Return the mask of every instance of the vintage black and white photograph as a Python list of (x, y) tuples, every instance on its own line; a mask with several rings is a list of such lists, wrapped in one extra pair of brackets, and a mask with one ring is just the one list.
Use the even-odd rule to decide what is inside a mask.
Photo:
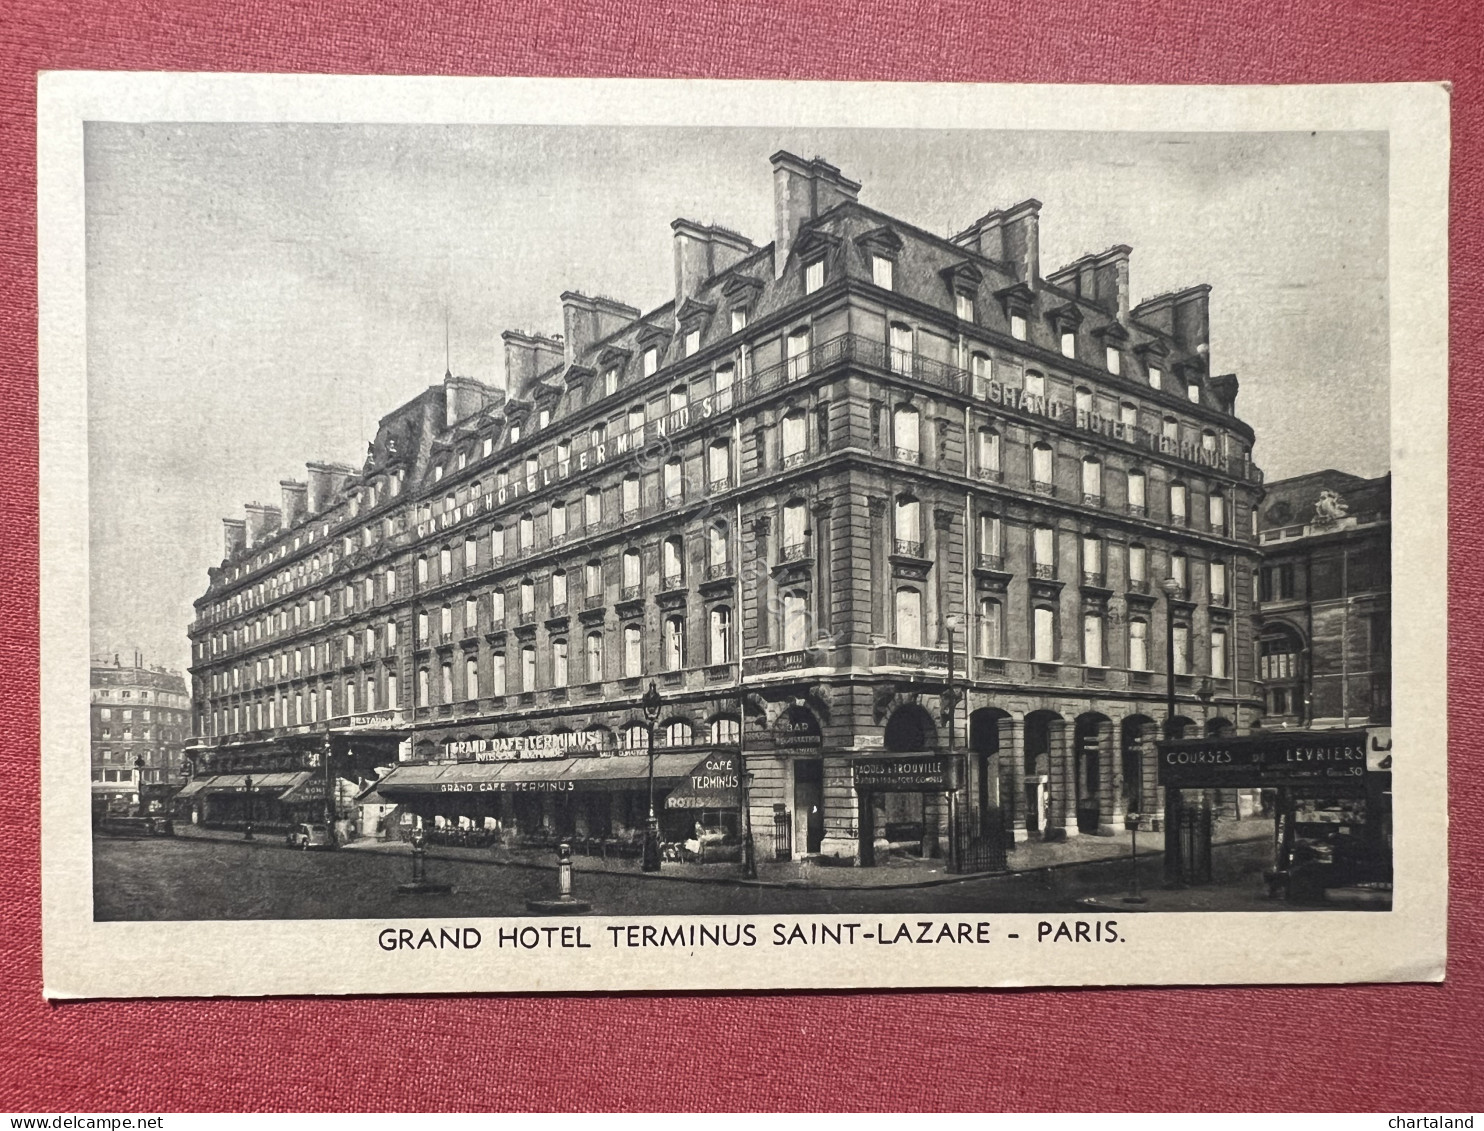
[(86, 791), (92, 922), (378, 921), (458, 935), (477, 919), (486, 950), (505, 919), (562, 924), (611, 949), (659, 915), (725, 950), (743, 938), (896, 942), (875, 915), (929, 923), (967, 954), (1037, 942), (1118, 943), (1163, 912), (1222, 917), (1386, 920), (1407, 897), (1393, 858), (1408, 830), (1393, 812), (1393, 770), (1426, 753), (1392, 728), (1394, 383), (1393, 134), (1382, 128), (1009, 128), (919, 125), (87, 120), (81, 137), (85, 296), (87, 746), (66, 752), (66, 769)]

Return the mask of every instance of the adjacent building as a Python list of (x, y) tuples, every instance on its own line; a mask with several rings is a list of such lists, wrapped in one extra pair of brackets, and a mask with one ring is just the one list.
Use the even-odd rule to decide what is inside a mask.
[[(775, 232), (763, 246), (718, 226), (674, 221), (674, 298), (647, 314), (609, 298), (563, 293), (561, 334), (506, 332), (504, 389), (449, 375), (382, 419), (361, 467), (311, 463), (305, 480), (284, 480), (282, 505), (254, 504), (226, 523), (226, 557), (211, 573), (191, 631), (199, 768), (229, 794), (244, 775), (311, 771), (375, 786), (374, 800), (420, 818), (626, 843), (643, 827), (648, 804), (646, 689), (658, 690), (656, 778), (663, 838), (683, 840), (697, 823), (734, 828), (739, 782), (703, 772), (743, 748), (751, 819), (765, 852), (876, 861), (886, 852), (941, 852), (952, 799), (961, 828), (1052, 839), (1121, 829), (1127, 813), (1158, 813), (1154, 735), (1244, 732), (1263, 714), (1255, 631), (1261, 474), (1251, 459), (1253, 431), (1236, 416), (1237, 377), (1210, 369), (1207, 286), (1133, 302), (1126, 245), (1043, 271), (1037, 200), (990, 212), (950, 240), (861, 204), (858, 185), (824, 160), (772, 157)], [(1167, 654), (1174, 655), (1175, 719), (1166, 720)]]
[(138, 813), (142, 789), (148, 805), (152, 793), (162, 798), (182, 782), (183, 752), (193, 730), (186, 679), (180, 672), (145, 664), (141, 654), (134, 653), (130, 665), (123, 665), (118, 654), (93, 660), (90, 669), (91, 703), (91, 778), (94, 815)]

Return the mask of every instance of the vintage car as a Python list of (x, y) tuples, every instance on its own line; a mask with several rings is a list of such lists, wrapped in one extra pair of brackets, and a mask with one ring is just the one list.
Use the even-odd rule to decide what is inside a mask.
[(321, 825), (306, 823), (301, 823), (292, 827), (286, 835), (286, 841), (289, 846), (304, 850), (317, 849), (333, 849), (337, 842), (334, 832)]

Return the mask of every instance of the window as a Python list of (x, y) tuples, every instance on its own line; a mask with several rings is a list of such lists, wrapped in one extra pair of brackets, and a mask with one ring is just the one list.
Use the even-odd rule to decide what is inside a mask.
[(1177, 418), (1170, 416), (1165, 416), (1162, 421), (1162, 436), (1164, 440), (1178, 443), (1179, 435), (1179, 424)]
[(740, 722), (735, 718), (722, 716), (713, 720), (710, 726), (710, 743), (720, 745), (737, 745), (740, 741)]
[(1147, 548), (1140, 544), (1131, 544), (1128, 549), (1128, 575), (1131, 586), (1137, 590), (1141, 590), (1147, 587)]
[(1188, 560), (1185, 554), (1177, 551), (1172, 554), (1170, 559), (1171, 577), (1176, 583), (1182, 593), (1189, 590)]
[(1136, 671), (1148, 671), (1148, 624), (1145, 620), (1136, 619), (1129, 622), (1129, 668)]
[(709, 650), (709, 664), (724, 664), (731, 660), (731, 618), (730, 609), (725, 606), (717, 606), (711, 610), (710, 617)]
[(896, 642), (903, 647), (921, 647), (923, 642), (922, 621), (922, 594), (918, 589), (906, 586), (897, 587), (895, 598), (895, 618)]
[(1082, 460), (1082, 491), (1084, 502), (1100, 502), (1102, 494), (1102, 463), (1095, 457), (1088, 456)]
[(1082, 557), (1084, 581), (1098, 585), (1102, 583), (1104, 570), (1103, 559), (1103, 544), (1101, 539), (1094, 535), (1083, 535), (1082, 540)]
[(621, 511), (626, 515), (631, 515), (637, 513), (640, 507), (640, 480), (638, 474), (632, 474), (625, 477), (621, 486)]
[(536, 650), (534, 645), (524, 645), (521, 650), (522, 681), (521, 688), (522, 692), (530, 692), (536, 690)]
[(1295, 594), (1295, 570), (1292, 564), (1262, 567), (1259, 596), (1261, 601), (1292, 600)]
[(1036, 577), (1051, 578), (1055, 576), (1055, 537), (1053, 527), (1038, 526), (1034, 528), (1032, 540), (1032, 553), (1033, 571)]
[(745, 329), (748, 323), (748, 312), (744, 309), (733, 309), (730, 314), (731, 326), (731, 331), (733, 334), (738, 333)]
[(709, 483), (713, 489), (727, 485), (730, 479), (730, 450), (729, 441), (719, 440), (712, 443), (708, 449), (707, 460), (708, 464), (707, 475)]
[(914, 370), (914, 332), (911, 326), (895, 322), (890, 329), (889, 367), (893, 373), (911, 376)]
[(783, 595), (781, 640), (784, 651), (797, 651), (807, 647), (809, 634), (807, 606), (804, 592), (797, 590), (790, 590)]
[(622, 556), (622, 583), (625, 590), (637, 590), (642, 584), (642, 574), (641, 559), (639, 551), (635, 549), (627, 549)]
[(810, 370), (810, 333), (808, 329), (801, 329), (790, 334), (786, 342), (787, 376), (788, 380), (797, 380), (807, 376)]
[(585, 567), (585, 595), (590, 598), (602, 599), (603, 591), (602, 566), (599, 560), (588, 561)]
[(590, 447), (596, 448), (605, 443), (607, 428), (606, 424), (600, 422), (592, 426), (589, 432), (589, 443)]
[(665, 670), (674, 672), (682, 670), (685, 664), (685, 625), (683, 616), (674, 615), (666, 618), (664, 625), (664, 646)]
[(1209, 523), (1213, 530), (1223, 530), (1225, 526), (1225, 497), (1219, 490), (1213, 490), (1208, 498)]
[(1002, 614), (1002, 606), (999, 600), (986, 597), (979, 600), (978, 641), (978, 655), (985, 657), (997, 657), (1001, 655), (1003, 635)]
[(549, 517), (550, 537), (554, 539), (564, 538), (567, 533), (567, 506), (562, 502), (556, 502), (551, 505)]
[(603, 677), (603, 635), (601, 631), (593, 630), (586, 635), (585, 666), (585, 677), (588, 682), (600, 682)]
[(588, 527), (595, 527), (601, 522), (602, 514), (602, 494), (599, 488), (594, 487), (588, 490), (584, 497), (584, 525)]
[(1001, 471), (1001, 436), (993, 427), (981, 427), (977, 434), (977, 458), (979, 471), (985, 476), (998, 476)]
[(1147, 480), (1145, 475), (1141, 470), (1131, 469), (1127, 475), (1128, 508), (1132, 513), (1139, 514), (1145, 513), (1147, 508), (1146, 493)]
[(497, 697), (507, 694), (507, 671), (506, 658), (504, 652), (495, 652), (490, 655), (490, 694)]
[(1177, 675), (1185, 675), (1190, 674), (1189, 657), (1189, 626), (1178, 624), (1173, 628), (1174, 640), (1174, 655), (1175, 671)]
[(920, 517), (920, 503), (916, 498), (909, 495), (901, 495), (896, 499), (893, 523), (895, 544), (894, 549), (897, 553), (920, 554), (923, 542)]
[(565, 687), (568, 683), (568, 664), (569, 660), (568, 641), (564, 639), (557, 639), (552, 641), (552, 687)]
[[(417, 707), (429, 707), (429, 673), (427, 667), (419, 667), (417, 675)], [(330, 715), (330, 709), (328, 703), (328, 690), (327, 693), (327, 700), (326, 715)]]
[(1162, 380), (1163, 376), (1162, 371), (1158, 366), (1148, 366), (1147, 374), (1150, 387), (1157, 390), (1162, 388)]
[(1033, 612), (1033, 659), (1038, 662), (1053, 663), (1056, 658), (1056, 615), (1054, 609), (1044, 606), (1036, 606)]
[(417, 580), (419, 584), (426, 584), (429, 579), (429, 571), (428, 560), (425, 556), (421, 556), (417, 559), (416, 572)]
[(1213, 560), (1208, 564), (1210, 604), (1224, 607), (1227, 603), (1227, 589), (1228, 571), (1226, 562)]
[(647, 378), (654, 375), (658, 369), (658, 352), (657, 348), (651, 346), (643, 351), (642, 359), (643, 375)]
[(874, 285), (890, 291), (893, 287), (893, 261), (885, 256), (872, 254), (871, 258), (872, 278)]
[(446, 604), (440, 609), (440, 631), (443, 638), (448, 639), (452, 634), (452, 611), (450, 606)]
[(1050, 486), (1053, 482), (1053, 451), (1051, 445), (1043, 441), (1035, 443), (1032, 449), (1032, 480), (1034, 484), (1042, 486)]
[(807, 540), (806, 506), (800, 498), (788, 501), (783, 510), (783, 530), (782, 545), (786, 556), (792, 551), (802, 552)]
[(611, 396), (616, 392), (618, 384), (618, 370), (614, 367), (610, 367), (603, 372), (603, 387), (605, 396)]
[(1024, 390), (1026, 394), (1038, 397), (1046, 397), (1046, 380), (1045, 375), (1037, 371), (1032, 370), (1026, 372), (1024, 379)]
[(1191, 381), (1187, 386), (1186, 390), (1187, 398), (1191, 403), (1200, 404), (1200, 387), (1195, 381)]
[(1091, 667), (1104, 667), (1103, 630), (1103, 617), (1096, 613), (1085, 613), (1083, 620), (1083, 663)]
[(665, 725), (664, 734), (664, 745), (669, 746), (682, 746), (692, 744), (692, 729), (689, 723), (682, 720), (673, 720)]
[[(1119, 415), (1120, 423), (1127, 428), (1136, 428), (1138, 424), (1138, 407), (1131, 402), (1124, 402), (1120, 404)], [(1132, 440), (1135, 438), (1129, 435), (1128, 439)]]
[(805, 294), (812, 294), (823, 286), (825, 274), (823, 258), (806, 265), (805, 272)]
[(451, 576), (452, 572), (452, 552), (450, 547), (443, 547), (440, 551), (440, 576), (444, 578)]
[[(375, 654), (375, 647), (376, 635), (374, 627), (367, 626), (363, 634), (363, 656), (368, 659)], [(295, 668), (297, 673), (299, 652), (294, 652), (295, 660)], [(287, 657), (285, 657), (284, 668), (287, 673)]]
[(685, 335), (684, 340), (684, 353), (687, 357), (692, 356), (700, 350), (701, 346), (701, 332), (699, 328), (689, 330)]
[(416, 636), (418, 644), (423, 644), (427, 642), (428, 638), (428, 616), (426, 611), (419, 611), (417, 615), (417, 631)]
[(1178, 482), (1170, 484), (1170, 518), (1173, 523), (1182, 525), (1188, 522), (1188, 490), (1185, 484)]
[(960, 321), (973, 322), (975, 313), (973, 296), (959, 291), (955, 296), (955, 310), (956, 316)]
[(563, 569), (554, 570), (551, 576), (551, 606), (553, 615), (560, 615), (557, 610), (566, 606), (568, 602), (568, 593), (567, 574)]
[(1106, 368), (1110, 374), (1117, 375), (1121, 373), (1121, 352), (1116, 346), (1108, 345), (1105, 350), (1105, 354)]
[(528, 512), (520, 516), (518, 527), (519, 533), (519, 548), (523, 551), (529, 550), (534, 542), (534, 516)]
[(781, 423), (782, 450), (783, 466), (787, 468), (803, 461), (807, 455), (807, 423), (804, 411), (796, 408), (785, 415)]
[(491, 555), (493, 560), (497, 561), (503, 559), (506, 551), (505, 528), (501, 525), (495, 525), (491, 532)]
[(680, 536), (671, 536), (662, 541), (662, 576), (667, 586), (678, 586), (683, 580), (683, 544)]
[(895, 457), (903, 462), (916, 463), (920, 462), (920, 418), (917, 410), (909, 405), (899, 405), (893, 413), (893, 426)]
[(494, 589), (490, 593), (491, 620), (493, 624), (503, 624), (506, 614), (504, 590)]
[(470, 701), (477, 700), (479, 696), (479, 679), (477, 658), (470, 656), (465, 659), (465, 698)]
[(642, 631), (638, 625), (629, 625), (624, 628), (624, 642), (623, 673), (625, 677), (631, 678), (641, 676), (643, 669), (642, 644)]
[(1069, 358), (1076, 358), (1076, 336), (1075, 331), (1067, 330), (1061, 333), (1060, 338), (1060, 351), (1063, 356)]
[(642, 434), (645, 424), (645, 411), (643, 405), (634, 405), (629, 408), (626, 419), (627, 430), (632, 433), (638, 432)]
[(386, 626), (384, 638), (388, 654), (395, 652), (398, 637), (397, 624), (395, 621), (389, 621)]
[(663, 468), (663, 488), (664, 498), (668, 501), (679, 499), (683, 493), (682, 460), (677, 457), (667, 461)]
[(1017, 340), (1024, 341), (1027, 339), (1027, 323), (1025, 317), (1019, 314), (1012, 314), (1010, 317), (1010, 328), (1012, 337)]
[(1227, 679), (1227, 634), (1224, 629), (1212, 628), (1210, 636), (1210, 673), (1213, 679)]
[(534, 581), (530, 578), (525, 578), (520, 583), (519, 589), (520, 597), (520, 612), (524, 620), (530, 618), (534, 613)]
[(688, 390), (686, 385), (680, 384), (672, 388), (668, 395), (668, 411), (672, 413), (684, 410), (688, 403)]

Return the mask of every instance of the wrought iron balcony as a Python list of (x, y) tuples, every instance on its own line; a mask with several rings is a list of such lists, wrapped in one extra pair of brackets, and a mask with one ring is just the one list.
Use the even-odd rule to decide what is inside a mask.
[(809, 543), (805, 541), (784, 544), (780, 550), (780, 561), (787, 562), (807, 559), (809, 555)]
[(893, 539), (893, 554), (920, 558), (924, 557), (924, 543), (918, 540)]
[(684, 575), (680, 573), (671, 573), (663, 576), (661, 580), (661, 591), (672, 591), (684, 588), (685, 584)]
[(915, 464), (921, 464), (921, 454), (919, 449), (898, 446), (894, 448), (895, 459), (899, 462), (905, 462)]
[(1105, 573), (1101, 571), (1088, 571), (1084, 570), (1082, 574), (1082, 583), (1084, 587), (1104, 588), (1106, 581)]
[(1054, 565), (1039, 563), (1034, 563), (1032, 569), (1032, 576), (1039, 580), (1054, 580), (1056, 576)]
[(1004, 570), (1004, 559), (1002, 554), (991, 554), (981, 553), (977, 556), (978, 568), (1003, 572)]
[(706, 567), (706, 580), (711, 581), (732, 577), (735, 572), (733, 565), (729, 562), (712, 563)]
[(806, 451), (786, 453), (782, 460), (782, 466), (785, 470), (800, 466), (807, 462), (810, 454)]
[(1057, 495), (1057, 486), (1052, 482), (1032, 479), (1031, 485), (1033, 492), (1054, 497)]
[(624, 601), (632, 601), (643, 597), (643, 589), (642, 585), (626, 585), (621, 588), (620, 595), (620, 599)]

